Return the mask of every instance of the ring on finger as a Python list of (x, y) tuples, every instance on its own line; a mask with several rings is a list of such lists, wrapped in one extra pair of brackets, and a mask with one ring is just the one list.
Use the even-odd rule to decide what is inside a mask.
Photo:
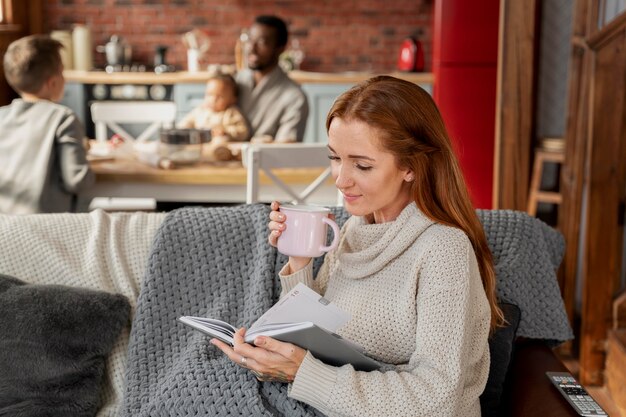
[(245, 367), (247, 364), (247, 358), (244, 356), (242, 356), (240, 360), (241, 365)]

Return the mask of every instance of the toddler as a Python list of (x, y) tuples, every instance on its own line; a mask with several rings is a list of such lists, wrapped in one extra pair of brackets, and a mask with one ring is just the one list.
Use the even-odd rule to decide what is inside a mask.
[(232, 158), (232, 154), (226, 144), (231, 141), (241, 142), (247, 140), (249, 136), (249, 130), (246, 120), (236, 105), (237, 101), (237, 84), (231, 76), (226, 74), (217, 74), (207, 81), (204, 100), (202, 104), (194, 109), (178, 123), (178, 128), (187, 128), (210, 129), (212, 138), (206, 149), (209, 157), (219, 160), (228, 160)]

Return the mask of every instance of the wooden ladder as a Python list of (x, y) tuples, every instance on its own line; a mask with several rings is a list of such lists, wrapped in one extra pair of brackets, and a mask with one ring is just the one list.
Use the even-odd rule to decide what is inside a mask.
[(527, 209), (528, 214), (532, 216), (536, 215), (538, 203), (542, 202), (554, 204), (560, 205), (562, 201), (562, 196), (559, 192), (545, 191), (541, 190), (541, 182), (543, 174), (544, 164), (548, 162), (563, 164), (564, 160), (564, 140), (561, 138), (544, 138), (541, 143), (540, 147), (536, 149), (529, 193)]

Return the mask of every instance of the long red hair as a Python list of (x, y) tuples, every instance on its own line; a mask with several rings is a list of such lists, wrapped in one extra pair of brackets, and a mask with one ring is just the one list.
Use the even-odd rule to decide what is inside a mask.
[(393, 154), (399, 167), (412, 170), (416, 177), (411, 186), (416, 205), (426, 216), (439, 223), (458, 228), (465, 232), (473, 247), (478, 263), (483, 285), (491, 310), (491, 331), (504, 322), (503, 315), (498, 306), (496, 292), (496, 279), (492, 257), (482, 225), (471, 202), (466, 185), (443, 120), (431, 96), (421, 88), (410, 82), (388, 76), (378, 76), (358, 84), (343, 94), (336, 100), (327, 117), (326, 124), (327, 131), (333, 119), (358, 120), (378, 129), (382, 134), (382, 146)]

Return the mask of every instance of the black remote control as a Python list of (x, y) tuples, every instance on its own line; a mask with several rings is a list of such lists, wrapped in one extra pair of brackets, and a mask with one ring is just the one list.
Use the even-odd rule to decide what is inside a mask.
[(608, 415), (576, 380), (570, 373), (564, 372), (546, 372), (546, 374), (552, 383), (559, 391), (576, 411), (581, 416), (587, 417), (602, 416), (608, 417)]

